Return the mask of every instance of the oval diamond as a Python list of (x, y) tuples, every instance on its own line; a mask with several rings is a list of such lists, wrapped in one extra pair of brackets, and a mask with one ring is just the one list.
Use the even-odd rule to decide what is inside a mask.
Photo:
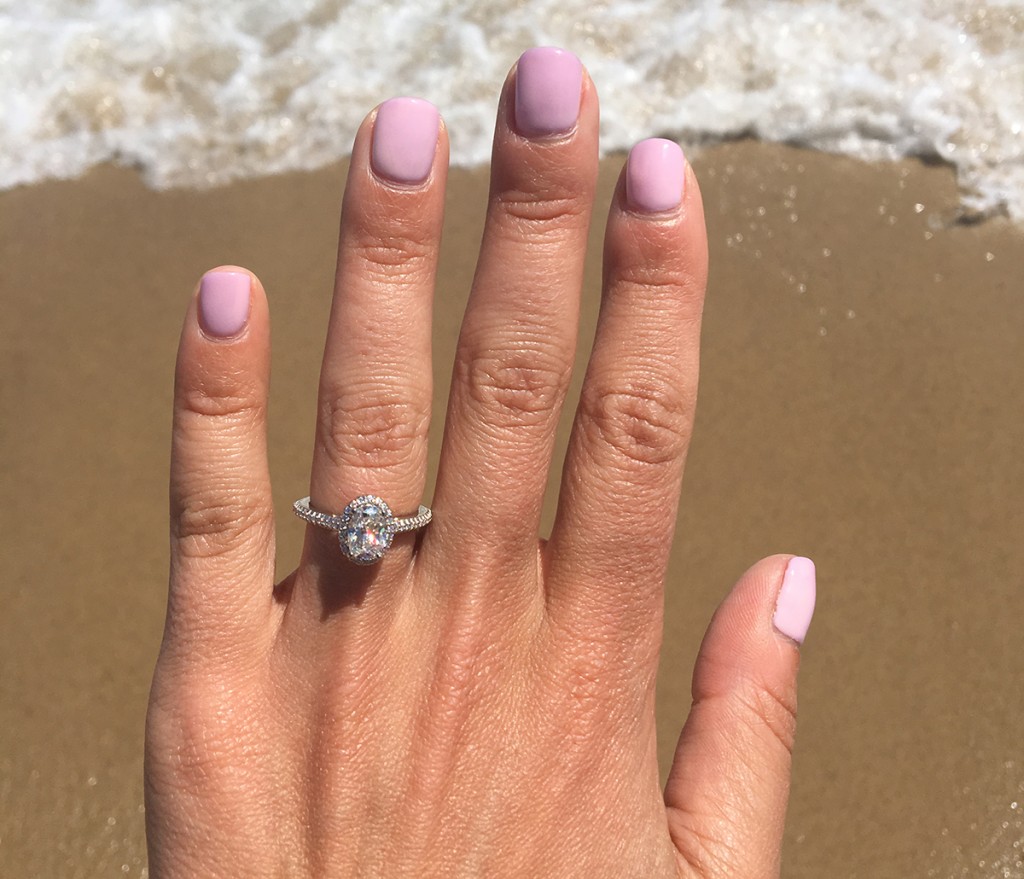
[(339, 530), (339, 544), (344, 555), (357, 564), (371, 564), (379, 560), (390, 546), (394, 535), (394, 518), (389, 507), (381, 498), (374, 496), (363, 496), (351, 502), (341, 514), (341, 526)]

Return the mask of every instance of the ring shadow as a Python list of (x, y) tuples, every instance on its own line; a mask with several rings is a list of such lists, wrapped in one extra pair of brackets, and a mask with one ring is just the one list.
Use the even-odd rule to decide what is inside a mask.
[[(341, 555), (335, 534), (308, 524), (306, 537), (299, 566), (278, 583), (273, 589), (274, 601), (284, 604), (291, 600), (298, 573), (302, 568), (313, 569), (309, 579), (315, 586), (320, 602), (320, 622), (324, 621), (348, 607), (360, 607), (374, 583), (379, 579), (386, 566), (386, 558), (380, 563), (369, 565), (360, 565), (349, 561)], [(418, 548), (422, 534), (409, 533), (396, 535), (396, 539), (415, 539), (414, 553)]]

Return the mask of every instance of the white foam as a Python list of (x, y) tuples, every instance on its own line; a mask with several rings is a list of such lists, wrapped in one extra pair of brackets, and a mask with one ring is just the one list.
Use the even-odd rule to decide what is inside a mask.
[(441, 107), (451, 131), (454, 163), (475, 164), (488, 160), (497, 91), (519, 51), (534, 44), (556, 44), (575, 50), (586, 63), (602, 95), (602, 148), (619, 150), (652, 133), (692, 143), (748, 135), (873, 159), (917, 155), (941, 158), (956, 166), (966, 208), (1024, 218), (1024, 0), (849, 0), (842, 2), (763, 0), (432, 0), (398, 3), (369, 0), (307, 0), (286, 4), (264, 0), (37, 0), (32, 4), (0, 0), (0, 188), (78, 174), (104, 160), (138, 166), (152, 187), (215, 185), (236, 178), (321, 166), (346, 155), (361, 117), (376, 103), (398, 93), (425, 96)]

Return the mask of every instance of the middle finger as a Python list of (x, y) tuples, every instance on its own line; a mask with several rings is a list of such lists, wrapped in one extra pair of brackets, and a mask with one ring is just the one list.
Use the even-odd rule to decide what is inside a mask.
[(481, 253), (458, 344), (440, 464), (434, 496), (435, 521), (424, 538), (420, 561), (443, 560), (446, 568), (468, 558), (487, 558), (523, 574), (535, 572), (539, 521), (558, 418), (572, 368), (576, 342), (580, 287), (598, 167), (598, 103), (594, 88), (575, 55), (559, 49), (542, 48), (526, 51), (507, 81), (500, 102), (493, 151), (490, 196)]

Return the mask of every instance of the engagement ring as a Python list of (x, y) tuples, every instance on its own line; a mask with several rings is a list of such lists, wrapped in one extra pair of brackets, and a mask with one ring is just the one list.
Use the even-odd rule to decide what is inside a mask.
[(326, 529), (336, 531), (342, 553), (353, 562), (364, 565), (376, 563), (382, 557), (391, 545), (395, 534), (418, 529), (431, 522), (432, 512), (427, 506), (420, 505), (417, 513), (407, 516), (394, 516), (386, 502), (377, 496), (365, 495), (354, 500), (339, 514), (330, 514), (311, 509), (309, 496), (294, 502), (293, 508), (296, 515), (310, 523)]

